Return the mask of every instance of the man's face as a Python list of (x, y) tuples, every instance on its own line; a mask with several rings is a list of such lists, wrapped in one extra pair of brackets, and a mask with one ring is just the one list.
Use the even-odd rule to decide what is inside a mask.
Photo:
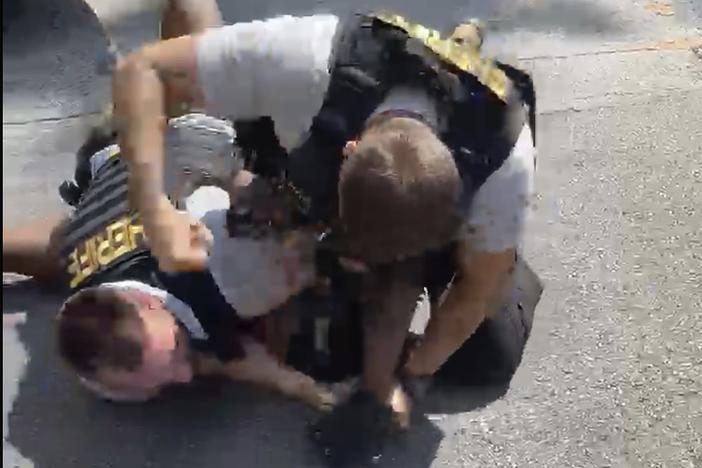
[[(140, 316), (143, 322), (142, 363), (138, 369), (130, 371), (110, 368), (99, 370), (98, 379), (102, 385), (115, 392), (151, 396), (156, 395), (162, 387), (172, 384), (190, 382), (193, 377), (193, 369), (190, 357), (189, 342), (185, 331), (180, 327), (171, 314), (165, 309), (161, 300), (148, 294), (139, 292), (128, 292), (129, 299), (138, 305)], [(137, 333), (126, 329), (125, 333)]]

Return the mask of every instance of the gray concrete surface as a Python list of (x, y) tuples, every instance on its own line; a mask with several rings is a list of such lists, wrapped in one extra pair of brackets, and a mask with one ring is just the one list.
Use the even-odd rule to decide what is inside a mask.
[[(702, 36), (700, 1), (556, 0), (445, 1), (438, 4), (394, 1), (360, 3), (394, 7), (439, 29), (468, 14), (485, 18), (492, 29), (486, 48), (500, 55), (516, 58), (534, 73), (540, 98), (538, 190), (525, 254), (547, 284), (522, 366), (504, 395), (494, 389), (432, 394), (412, 432), (396, 443), (384, 458), (382, 466), (702, 467), (702, 317), (702, 213), (702, 62), (684, 39)], [(51, 323), (60, 299), (41, 293), (30, 283), (3, 276), (3, 466), (58, 467), (287, 467), (318, 466), (303, 437), (304, 426), (314, 415), (294, 404), (238, 387), (202, 387), (176, 393), (146, 406), (125, 407), (102, 404), (80, 390), (54, 357)], [(93, 68), (103, 40), (94, 26), (61, 23), (61, 11), (53, 16), (53, 23), (29, 24), (3, 36), (3, 222), (11, 226), (31, 217), (62, 209), (55, 192), (56, 184), (72, 170), (72, 158), (91, 115), (108, 99), (109, 84)], [(110, 8), (109, 0), (91, 0), (123, 48), (128, 49), (155, 36), (156, 17), (153, 12)], [(222, 2), (226, 20), (234, 21), (284, 12), (339, 11), (351, 9), (340, 2), (295, 1)]]

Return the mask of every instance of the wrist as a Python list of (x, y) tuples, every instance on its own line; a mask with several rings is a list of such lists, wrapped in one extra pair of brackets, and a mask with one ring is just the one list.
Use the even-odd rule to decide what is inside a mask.
[(426, 351), (424, 336), (416, 335), (411, 333), (405, 343), (405, 348), (403, 352), (404, 356), (399, 371), (401, 375), (413, 378), (417, 378), (433, 374), (433, 370), (429, 369), (424, 358)]
[(412, 352), (409, 357), (402, 370), (405, 375), (415, 378), (419, 378), (432, 375), (435, 371), (435, 367), (430, 365), (423, 357), (422, 348), (420, 347)]
[(148, 169), (141, 165), (137, 165), (130, 167), (129, 182), (129, 198), (131, 207), (142, 214), (147, 222), (159, 213), (167, 212), (168, 208), (172, 206), (159, 182), (160, 178), (156, 176), (152, 178), (148, 173)]
[(172, 221), (177, 210), (164, 195), (160, 195), (141, 206), (139, 210), (142, 216), (142, 221), (144, 226), (151, 234), (166, 231), (172, 228)]
[(392, 394), (394, 388), (396, 384), (394, 378), (381, 382), (365, 383), (361, 385), (361, 392), (371, 395), (379, 402), (386, 404), (390, 401)]
[(403, 373), (400, 378), (400, 382), (403, 390), (411, 402), (412, 401), (417, 401), (423, 398), (426, 394), (432, 383), (433, 379), (431, 375), (415, 376)]

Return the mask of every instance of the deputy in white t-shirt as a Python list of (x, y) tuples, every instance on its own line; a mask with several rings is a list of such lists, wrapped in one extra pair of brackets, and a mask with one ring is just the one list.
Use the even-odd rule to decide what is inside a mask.
[[(345, 236), (345, 252), (352, 261), (347, 263), (379, 281), (368, 290), (372, 299), (366, 317), (362, 387), (379, 402), (392, 402), (401, 414), (409, 405), (396, 383), (395, 371), (418, 289), (422, 266), (416, 260), (422, 253), (453, 242), (454, 278), (442, 303), (432, 313), (422, 344), (412, 351), (401, 372), (410, 376), (431, 376), (497, 307), (510, 280), (516, 253), (522, 241), (535, 168), (533, 128), (523, 119), (501, 155), (481, 166), (479, 159), (489, 153), (472, 152), (470, 145), (464, 147), (469, 166), (477, 164), (484, 176), (463, 173), (455, 162), (456, 148), (446, 148), (444, 135), (467, 138), (456, 132), (455, 111), (468, 105), (443, 102), (429, 89), (413, 80), (383, 89), (382, 98), (355, 127), (343, 149), (326, 157), (340, 162), (338, 213)], [(144, 47), (120, 64), (114, 76), (114, 102), (122, 122), (124, 155), (133, 171), (130, 188), (145, 218), (144, 224), (163, 269), (203, 268), (207, 254), (198, 246), (187, 244), (187, 226), (180, 223), (163, 195), (163, 90), (185, 106), (202, 108), (209, 115), (224, 116), (235, 121), (267, 116), (273, 120), (277, 139), (291, 154), (305, 144), (320, 125), (320, 111), (328, 109), (340, 61), (339, 45), (347, 24), (332, 14), (301, 17), (286, 16), (220, 27)], [(422, 29), (391, 16), (382, 21), (368, 20), (362, 27), (379, 28), (390, 36), (400, 30), (402, 40), (414, 45), (419, 38), (435, 57), (452, 56), (451, 72), (472, 81), (473, 89), (458, 88), (456, 102), (485, 99), (501, 109), (513, 103), (505, 89), (513, 87), (504, 71), (475, 60), (476, 48), (463, 52)], [(485, 124), (487, 117), (480, 115), (465, 124), (465, 134)], [(335, 117), (345, 117), (343, 105)]]

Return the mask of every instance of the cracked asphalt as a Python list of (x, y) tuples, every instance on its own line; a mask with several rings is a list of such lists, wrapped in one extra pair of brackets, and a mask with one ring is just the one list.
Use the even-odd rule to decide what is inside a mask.
[[(539, 98), (537, 191), (524, 255), (546, 283), (522, 365), (506, 393), (489, 388), (431, 394), (412, 432), (393, 445), (379, 466), (438, 467), (698, 467), (702, 465), (702, 126), (702, 3), (698, 0), (543, 0), (447, 1), (430, 5), (417, 1), (356, 2), (296, 0), (221, 3), (226, 21), (245, 20), (279, 13), (340, 12), (375, 6), (393, 8), (436, 28), (447, 28), (462, 17), (477, 16), (488, 22), (487, 51), (521, 64), (533, 73)], [(51, 326), (60, 298), (38, 291), (30, 281), (3, 275), (3, 466), (49, 468), (88, 467), (318, 467), (304, 439), (305, 423), (315, 415), (299, 406), (243, 387), (203, 385), (139, 407), (105, 405), (83, 392), (56, 360)], [(3, 224), (14, 225), (33, 217), (63, 211), (56, 188), (73, 170), (73, 156), (93, 115), (109, 100), (109, 78), (97, 73), (106, 42), (89, 10), (76, 13), (79, 1), (24, 0), (34, 15), (10, 24), (3, 35)], [(90, 2), (124, 51), (156, 37), (156, 14), (135, 0)]]

